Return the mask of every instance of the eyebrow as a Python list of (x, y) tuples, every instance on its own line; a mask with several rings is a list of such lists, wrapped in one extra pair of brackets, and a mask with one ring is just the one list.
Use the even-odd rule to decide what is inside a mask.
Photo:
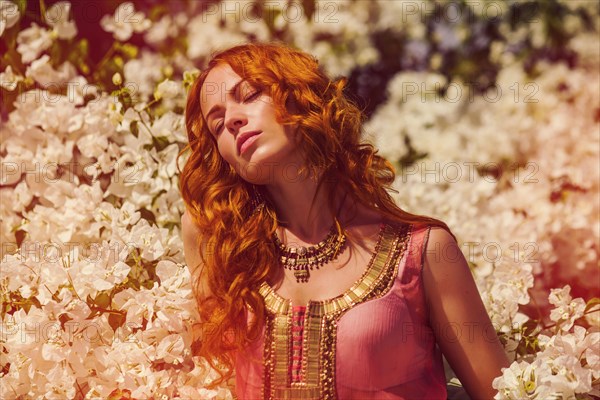
[[(230, 90), (225, 93), (228, 94), (235, 93), (243, 82), (247, 81), (244, 79), (240, 79), (239, 81), (234, 84)], [(220, 106), (218, 104), (214, 104), (208, 112), (205, 117), (204, 117), (207, 122), (208, 120), (210, 115), (218, 110)]]

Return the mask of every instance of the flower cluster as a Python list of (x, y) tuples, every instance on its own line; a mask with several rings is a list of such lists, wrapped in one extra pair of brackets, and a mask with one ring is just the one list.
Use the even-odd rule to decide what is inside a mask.
[(503, 375), (495, 379), (494, 386), (499, 392), (496, 399), (546, 398), (559, 399), (581, 398), (576, 395), (589, 393), (597, 395), (599, 390), (593, 388), (592, 383), (597, 381), (600, 376), (600, 355), (598, 349), (600, 345), (600, 330), (596, 324), (593, 329), (587, 330), (581, 326), (576, 326), (572, 329), (574, 321), (583, 316), (586, 310), (585, 304), (581, 298), (572, 299), (569, 293), (571, 289), (568, 285), (561, 289), (552, 289), (549, 300), (556, 307), (551, 312), (550, 318), (556, 322), (553, 328), (551, 336), (540, 334), (538, 338), (539, 352), (535, 353), (533, 359), (515, 362), (508, 368), (503, 371)]
[(81, 31), (74, 3), (59, 1), (34, 18), (26, 3), (0, 0), (0, 90), (2, 96), (0, 134), (0, 240), (1, 244), (0, 285), (0, 397), (94, 399), (119, 398), (232, 399), (232, 386), (206, 387), (219, 374), (191, 351), (198, 316), (182, 251), (179, 220), (184, 207), (178, 192), (177, 156), (186, 144), (184, 121), (185, 93), (201, 66), (214, 50), (249, 40), (283, 40), (314, 54), (330, 76), (349, 75), (351, 92), (371, 99), (364, 136), (398, 167), (395, 199), (406, 211), (435, 216), (447, 222), (459, 240), (492, 321), (513, 362), (494, 382), (498, 399), (583, 398), (600, 394), (600, 305), (598, 289), (600, 146), (599, 7), (591, 2), (564, 1), (532, 2), (408, 2), (394, 1), (260, 2), (247, 0), (212, 2), (185, 1), (172, 3), (172, 9), (152, 4), (124, 2), (93, 22), (99, 31), (115, 41), (100, 55)]

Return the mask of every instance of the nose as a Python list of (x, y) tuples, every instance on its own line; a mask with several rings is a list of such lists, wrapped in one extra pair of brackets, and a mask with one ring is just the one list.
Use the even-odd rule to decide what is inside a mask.
[(238, 109), (232, 109), (226, 119), (225, 125), (229, 132), (233, 134), (237, 134), (240, 128), (246, 125), (248, 121), (246, 115)]

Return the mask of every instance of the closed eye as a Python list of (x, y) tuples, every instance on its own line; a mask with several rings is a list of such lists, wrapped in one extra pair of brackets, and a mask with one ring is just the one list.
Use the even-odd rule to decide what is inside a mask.
[[(244, 96), (243, 102), (246, 103), (250, 102), (258, 98), (262, 92), (262, 90), (258, 89), (257, 89), (249, 93), (245, 98)], [(218, 119), (220, 120), (213, 121), (213, 127), (212, 132), (214, 135), (218, 135), (224, 126), (223, 119)]]
[(223, 126), (223, 120), (221, 119), (222, 120), (218, 120), (214, 126), (213, 131), (213, 132), (215, 135), (218, 134), (221, 130)]
[(255, 91), (251, 93), (247, 96), (244, 98), (244, 102), (248, 102), (251, 101), (256, 98), (261, 94), (261, 91), (259, 90), (255, 90)]

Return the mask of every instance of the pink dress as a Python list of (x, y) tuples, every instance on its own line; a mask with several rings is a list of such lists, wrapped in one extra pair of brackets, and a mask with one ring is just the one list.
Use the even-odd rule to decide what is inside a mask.
[(289, 300), (281, 298), (266, 282), (260, 289), (267, 308), (267, 316), (262, 336), (246, 351), (238, 353), (236, 357), (236, 394), (239, 399), (249, 400), (268, 399), (432, 399), (447, 399), (446, 382), (441, 355), (429, 324), (422, 283), (422, 263), (430, 228), (386, 223), (381, 225), (378, 243), (365, 273), (351, 288), (341, 295), (330, 300), (309, 302), (307, 306), (293, 306)]

